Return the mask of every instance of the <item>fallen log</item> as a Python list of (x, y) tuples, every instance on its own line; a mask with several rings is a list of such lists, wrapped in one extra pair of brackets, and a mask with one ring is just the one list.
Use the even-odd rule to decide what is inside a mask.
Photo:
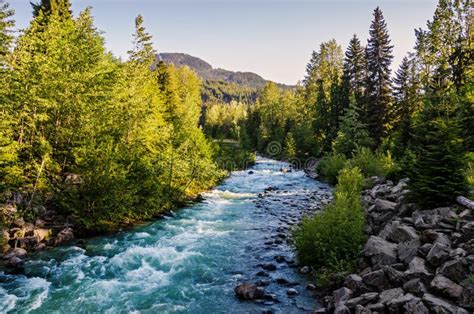
[(467, 198), (462, 196), (458, 196), (456, 199), (457, 202), (461, 205), (469, 209), (474, 210), (474, 202)]

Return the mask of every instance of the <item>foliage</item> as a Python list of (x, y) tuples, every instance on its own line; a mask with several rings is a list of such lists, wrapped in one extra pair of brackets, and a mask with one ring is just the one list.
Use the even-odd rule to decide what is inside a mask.
[(366, 178), (373, 176), (385, 177), (394, 169), (395, 165), (393, 160), (389, 152), (386, 154), (376, 153), (372, 152), (369, 148), (363, 147), (359, 147), (353, 156), (354, 157), (347, 162), (350, 167), (358, 167)]
[(472, 152), (467, 154), (468, 165), (467, 166), (467, 180), (468, 184), (472, 187), (474, 187), (474, 153)]
[(241, 103), (233, 102), (228, 104), (218, 103), (211, 103), (204, 108), (205, 111), (204, 116), (204, 129), (206, 133), (213, 138), (222, 138), (240, 140), (241, 138), (241, 127), (247, 117), (247, 106)]
[(339, 175), (339, 183), (336, 188), (334, 201), (321, 212), (316, 214), (312, 217), (306, 217), (299, 228), (295, 231), (294, 236), (295, 244), (299, 261), (303, 264), (311, 266), (317, 271), (323, 269), (327, 272), (331, 273), (344, 271), (349, 271), (353, 265), (365, 240), (364, 229), (365, 219), (359, 195), (362, 187), (363, 179), (361, 172), (358, 168), (344, 168)]
[(344, 155), (336, 153), (332, 153), (323, 157), (320, 162), (318, 166), (318, 172), (322, 178), (332, 184), (336, 184), (338, 177), (339, 173), (344, 167), (347, 161), (346, 157)]

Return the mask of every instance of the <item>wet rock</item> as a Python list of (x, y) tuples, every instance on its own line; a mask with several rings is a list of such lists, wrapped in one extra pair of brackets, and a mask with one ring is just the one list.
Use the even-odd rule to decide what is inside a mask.
[(67, 227), (68, 228), (65, 228), (58, 233), (53, 240), (53, 245), (56, 246), (60, 245), (65, 244), (74, 240), (74, 236), (73, 231), (71, 228)]
[(271, 276), (267, 273), (263, 271), (260, 271), (256, 273), (256, 276), (263, 277), (267, 277)]
[(269, 271), (273, 271), (277, 270), (277, 266), (273, 264), (269, 263), (267, 264), (262, 264), (261, 267), (265, 270)]
[(300, 268), (299, 271), (301, 274), (308, 274), (310, 272), (310, 268), (308, 266), (304, 266)]
[(456, 282), (460, 283), (461, 282), (467, 277), (468, 273), (463, 264), (464, 264), (462, 259), (458, 258), (447, 262), (443, 264), (439, 270), (439, 272), (447, 277), (453, 281)]
[(265, 293), (263, 288), (252, 284), (239, 284), (234, 290), (235, 293), (237, 297), (241, 300), (252, 300), (261, 299), (264, 295)]
[(275, 259), (277, 263), (284, 263), (286, 260), (284, 256), (275, 256)]
[(287, 279), (283, 278), (278, 278), (274, 281), (278, 284), (281, 285), (288, 285), (290, 283)]
[(271, 281), (267, 279), (262, 279), (264, 280), (259, 280), (255, 282), (255, 286), (256, 285), (260, 287), (264, 287), (267, 286), (271, 284)]
[(248, 174), (250, 175), (254, 174), (254, 171), (249, 171)]
[(24, 260), (16, 256), (13, 256), (6, 261), (5, 266), (10, 269), (9, 270), (10, 273), (17, 274), (22, 273), (24, 270)]
[(287, 290), (287, 295), (291, 297), (296, 296), (299, 294), (297, 290), (293, 288), (291, 288)]
[(435, 243), (429, 252), (426, 257), (426, 259), (431, 266), (437, 267), (443, 263), (447, 258), (449, 254), (449, 249), (445, 246), (441, 244), (437, 243)]
[(307, 290), (313, 291), (317, 289), (316, 285), (312, 284), (308, 284), (306, 287)]
[(396, 244), (391, 243), (379, 237), (375, 236), (371, 236), (367, 242), (364, 248), (364, 255), (371, 258), (371, 263), (375, 266), (389, 265), (397, 262), (397, 248)]
[(337, 307), (342, 304), (343, 304), (350, 299), (351, 299), (353, 293), (352, 290), (349, 289), (345, 287), (343, 287), (333, 292), (333, 298), (335, 306)]
[(38, 229), (34, 229), (34, 236), (37, 237), (39, 243), (40, 242), (44, 240), (48, 240), (52, 234), (52, 232), (50, 229), (36, 228)]
[(403, 285), (403, 289), (408, 293), (412, 293), (414, 295), (421, 297), (427, 290), (424, 284), (419, 278), (415, 278), (415, 279), (410, 280)]
[(431, 281), (430, 286), (432, 290), (441, 293), (441, 294), (453, 299), (458, 299), (461, 295), (463, 291), (463, 288), (459, 285), (447, 278), (442, 275), (439, 274)]
[(3, 256), (3, 259), (8, 260), (14, 257), (16, 257), (22, 259), (26, 258), (27, 254), (27, 252), (25, 249), (19, 248), (15, 248), (11, 250), (8, 253)]
[(434, 295), (427, 293), (425, 293), (422, 299), (423, 303), (426, 305), (430, 312), (435, 313), (453, 313), (460, 314), (465, 313), (465, 314), (469, 313), (465, 310), (459, 307), (448, 301), (434, 296)]

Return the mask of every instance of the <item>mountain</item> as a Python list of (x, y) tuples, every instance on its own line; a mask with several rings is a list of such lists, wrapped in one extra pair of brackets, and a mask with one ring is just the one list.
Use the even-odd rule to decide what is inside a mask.
[(166, 63), (173, 64), (178, 67), (183, 66), (187, 66), (198, 74), (204, 81), (217, 81), (237, 84), (242, 86), (254, 88), (263, 88), (268, 81), (257, 74), (250, 72), (235, 72), (218, 68), (216, 69), (212, 67), (212, 65), (201, 59), (184, 53), (161, 53), (157, 57)]

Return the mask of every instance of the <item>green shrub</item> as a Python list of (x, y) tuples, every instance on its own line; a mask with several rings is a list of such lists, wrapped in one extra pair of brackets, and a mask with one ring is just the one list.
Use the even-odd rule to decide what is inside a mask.
[(467, 154), (467, 159), (468, 161), (467, 166), (467, 178), (468, 184), (472, 187), (474, 187), (474, 152), (471, 152)]
[(365, 240), (364, 228), (365, 222), (365, 218), (360, 199), (360, 193), (363, 181), (363, 176), (358, 168), (344, 169), (340, 172), (339, 179), (339, 183), (336, 188), (334, 201), (322, 212), (310, 217), (303, 219), (302, 225), (295, 231), (294, 236), (295, 244), (299, 261), (303, 264), (311, 266), (317, 271), (322, 271), (327, 277), (328, 272), (339, 273), (351, 269)]
[(336, 153), (332, 153), (323, 157), (318, 166), (318, 172), (322, 178), (332, 184), (337, 184), (337, 178), (339, 173), (344, 167), (347, 161), (346, 157), (344, 155)]
[(358, 167), (362, 172), (365, 177), (377, 176), (382, 177), (386, 177), (395, 167), (395, 163), (390, 154), (390, 153), (385, 154), (377, 153), (379, 154), (373, 153), (369, 148), (364, 147), (358, 148), (352, 159), (348, 161), (349, 167)]

